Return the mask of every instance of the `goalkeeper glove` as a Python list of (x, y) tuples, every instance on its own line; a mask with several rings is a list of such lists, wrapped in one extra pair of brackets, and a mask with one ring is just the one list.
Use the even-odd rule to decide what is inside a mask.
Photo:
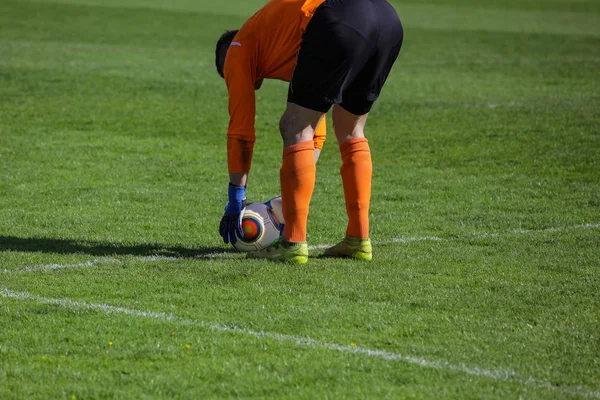
[(241, 225), (242, 210), (245, 206), (246, 202), (246, 198), (245, 194), (246, 190), (246, 186), (237, 186), (230, 183), (228, 189), (228, 202), (225, 211), (220, 223), (219, 230), (221, 236), (222, 236), (224, 243), (236, 244), (238, 237), (243, 237), (243, 231)]

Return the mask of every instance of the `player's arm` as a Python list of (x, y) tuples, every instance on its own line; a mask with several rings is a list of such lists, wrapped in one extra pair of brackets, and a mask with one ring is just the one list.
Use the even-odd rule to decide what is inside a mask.
[(245, 186), (251, 166), (255, 137), (255, 78), (252, 72), (252, 64), (250, 58), (246, 56), (242, 48), (233, 45), (228, 52), (224, 71), (229, 97), (229, 110), (230, 120), (227, 135), (227, 153), (228, 167), (231, 184)]
[(241, 235), (240, 215), (245, 202), (247, 177), (251, 167), (255, 137), (255, 101), (254, 84), (255, 80), (252, 74), (252, 64), (241, 48), (236, 46), (229, 49), (225, 63), (224, 76), (228, 88), (230, 121), (227, 133), (227, 159), (230, 182), (228, 186), (228, 202), (219, 229), (225, 243), (235, 243), (237, 239), (236, 235)]
[(231, 184), (241, 186), (246, 186), (247, 182), (248, 174), (251, 168), (255, 138), (255, 95), (253, 86), (243, 83), (244, 86), (238, 85), (229, 92), (230, 99), (229, 103), (230, 121), (227, 136), (227, 155), (229, 175)]

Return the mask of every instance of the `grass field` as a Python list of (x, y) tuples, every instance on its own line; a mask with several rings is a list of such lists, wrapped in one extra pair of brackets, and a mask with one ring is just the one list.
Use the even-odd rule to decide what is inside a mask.
[[(226, 90), (213, 65), (214, 43), (224, 29), (240, 26), (264, 0), (79, 0), (43, 1), (1, 0), (0, 9), (0, 399), (189, 398), (436, 398), (559, 399), (600, 398), (600, 2), (593, 0), (443, 0), (394, 2), (406, 28), (404, 48), (380, 99), (372, 111), (367, 132), (373, 153), (374, 173), (371, 225), (375, 251), (372, 264), (319, 258), (324, 246), (342, 238), (345, 226), (339, 152), (332, 134), (320, 159), (309, 224), (310, 263), (297, 267), (246, 260), (221, 242), (217, 229), (226, 199)], [(273, 80), (257, 92), (257, 141), (248, 199), (265, 201), (279, 193), (280, 140), (276, 125), (285, 105), (287, 85)]]

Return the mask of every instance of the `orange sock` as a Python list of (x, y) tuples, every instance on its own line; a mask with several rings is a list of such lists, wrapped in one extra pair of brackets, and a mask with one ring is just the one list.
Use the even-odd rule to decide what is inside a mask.
[(358, 138), (347, 141), (339, 148), (342, 156), (342, 166), (340, 170), (342, 178), (348, 218), (348, 223), (346, 232), (346, 236), (357, 238), (369, 238), (369, 212), (371, 191), (372, 169), (372, 163), (370, 149), (367, 139), (363, 138)]
[(282, 201), (282, 210), (285, 222), (283, 237), (290, 242), (305, 242), (309, 206), (315, 184), (316, 176), (316, 168), (314, 158), (314, 142), (312, 140), (285, 147), (283, 151), (283, 159), (282, 166), (280, 170), (280, 177)]

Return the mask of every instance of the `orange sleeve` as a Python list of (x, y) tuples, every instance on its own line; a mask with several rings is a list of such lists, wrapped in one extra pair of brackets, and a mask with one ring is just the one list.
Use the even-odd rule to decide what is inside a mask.
[(230, 173), (246, 173), (250, 171), (255, 139), (255, 93), (254, 84), (255, 80), (253, 75), (252, 60), (241, 47), (231, 46), (228, 50), (224, 70), (224, 75), (228, 90), (230, 120), (227, 135), (228, 168)]

